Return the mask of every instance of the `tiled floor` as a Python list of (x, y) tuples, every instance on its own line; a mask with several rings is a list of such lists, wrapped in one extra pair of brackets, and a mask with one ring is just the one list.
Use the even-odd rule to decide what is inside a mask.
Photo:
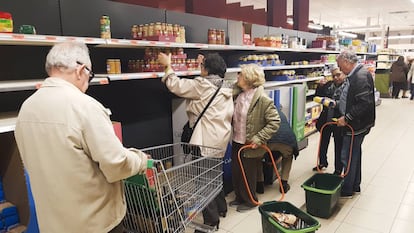
[[(382, 232), (401, 233), (414, 232), (414, 102), (407, 99), (383, 99), (381, 105), (377, 107), (377, 116), (376, 125), (365, 139), (363, 146), (363, 161), (361, 194), (351, 199), (340, 199), (336, 210), (329, 219), (315, 218), (322, 224), (317, 233), (378, 233)], [(311, 169), (316, 163), (316, 156), (319, 138), (320, 134), (316, 133), (309, 137), (309, 146), (300, 153), (298, 159), (294, 161), (290, 179), (291, 189), (283, 199), (306, 211), (305, 192), (301, 185), (314, 174)], [(227, 217), (221, 219), (219, 233), (262, 233), (261, 216), (257, 208), (245, 213), (236, 212), (235, 208), (230, 207)], [(259, 196), (260, 202), (279, 200), (280, 196), (276, 182), (271, 186), (266, 187), (265, 194)], [(331, 143), (329, 155), (329, 166), (327, 171), (333, 172), (333, 143)], [(228, 201), (233, 200), (233, 192), (226, 197)]]

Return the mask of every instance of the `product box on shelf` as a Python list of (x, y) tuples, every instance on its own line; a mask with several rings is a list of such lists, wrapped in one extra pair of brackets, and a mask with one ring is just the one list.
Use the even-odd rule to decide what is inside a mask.
[(248, 23), (246, 23), (239, 21), (235, 21), (229, 20), (228, 23), (228, 28), (229, 44), (232, 45), (252, 45), (252, 29), (253, 25)]
[(6, 12), (1, 12), (0, 10), (0, 32), (12, 33), (13, 31), (13, 22), (12, 15), (10, 13)]
[(270, 76), (265, 79), (268, 81), (287, 81), (294, 80), (296, 79), (295, 75), (277, 75), (273, 76)]
[[(8, 225), (12, 225), (16, 223), (16, 218), (22, 225), (29, 225), (29, 221), (32, 221), (30, 211), (33, 203), (29, 201), (28, 191), (26, 178), (24, 172), (24, 168), (18, 151), (13, 132), (9, 132), (0, 134), (0, 148), (2, 148), (0, 155), (2, 159), (0, 163), (0, 175), (2, 178), (4, 197), (9, 203), (13, 203), (14, 207), (10, 208), (8, 212), (12, 212), (16, 214), (9, 215), (3, 222), (6, 220)], [(36, 231), (27, 231), (30, 232), (38, 232)]]

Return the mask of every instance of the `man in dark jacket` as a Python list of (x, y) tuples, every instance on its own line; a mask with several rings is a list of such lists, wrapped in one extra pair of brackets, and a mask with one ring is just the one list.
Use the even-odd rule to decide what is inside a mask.
[[(279, 129), (272, 137), (268, 142), (268, 147), (272, 152), (275, 162), (280, 159), (282, 164), (281, 167), (281, 180), (283, 187), (285, 193), (289, 191), (290, 187), (288, 183), (289, 176), (292, 165), (293, 156), (298, 157), (299, 153), (296, 137), (293, 131), (288, 122), (286, 117), (283, 112), (277, 109), (281, 120)], [(273, 184), (273, 169), (270, 158), (268, 153), (265, 154), (264, 183), (267, 184)]]
[[(351, 160), (349, 172), (345, 177), (341, 193), (341, 197), (350, 198), (356, 193), (360, 193), (361, 175), (361, 156), (362, 152), (361, 148), (364, 137), (368, 134), (375, 123), (376, 112), (375, 108), (374, 87), (373, 79), (370, 73), (362, 64), (358, 64), (358, 58), (355, 53), (348, 51), (343, 51), (338, 55), (337, 60), (338, 65), (342, 71), (348, 76), (348, 89), (342, 93), (339, 104), (340, 112), (344, 114), (338, 120), (338, 126), (346, 126), (347, 123), (354, 129), (354, 136), (353, 141), (349, 127), (344, 128), (344, 136), (341, 155), (342, 164), (346, 170), (349, 158)], [(350, 155), (350, 148), (352, 144), (352, 150)], [(341, 102), (342, 99), (345, 99), (345, 103)]]
[[(334, 118), (337, 118), (341, 116), (339, 110), (339, 99), (342, 92), (346, 85), (346, 77), (337, 66), (330, 71), (334, 80), (323, 83), (323, 82), (317, 87), (315, 95), (321, 97), (328, 97), (334, 101), (333, 106), (324, 106), (322, 111), (316, 123), (316, 127), (321, 134), (321, 138), (319, 148), (319, 169), (325, 168), (328, 166), (327, 153), (331, 137), (333, 134), (335, 147), (334, 151), (335, 157), (335, 167), (334, 174), (338, 175), (341, 174), (342, 168), (341, 157), (342, 139), (343, 141), (342, 132), (342, 127), (338, 127), (335, 125), (328, 125), (321, 131), (323, 125), (328, 122), (332, 122)], [(318, 168), (314, 166), (313, 171), (317, 171)]]

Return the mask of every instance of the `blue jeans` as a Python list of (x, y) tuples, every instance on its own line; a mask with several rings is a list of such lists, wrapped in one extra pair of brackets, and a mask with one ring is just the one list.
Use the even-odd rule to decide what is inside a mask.
[[(360, 191), (361, 177), (361, 158), (362, 152), (361, 147), (366, 133), (364, 133), (359, 135), (355, 135), (354, 138), (352, 148), (352, 154), (349, 171), (347, 175), (345, 176), (344, 181), (342, 188), (342, 193), (347, 194), (352, 194), (356, 191)], [(341, 161), (343, 165), (345, 172), (347, 170), (350, 153), (351, 141), (352, 137), (349, 135), (344, 135), (341, 156)]]

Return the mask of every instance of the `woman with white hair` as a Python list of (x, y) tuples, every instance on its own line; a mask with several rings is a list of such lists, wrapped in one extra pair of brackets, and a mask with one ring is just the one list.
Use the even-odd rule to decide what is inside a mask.
[(252, 149), (244, 149), (241, 158), (248, 183), (254, 198), (257, 200), (256, 193), (256, 182), (258, 179), (258, 174), (263, 174), (262, 167), (262, 161), (265, 151), (261, 146), (267, 142), (278, 129), (280, 124), (280, 118), (276, 108), (273, 102), (264, 91), (265, 75), (263, 69), (259, 66), (255, 64), (250, 64), (241, 67), (241, 71), (238, 75), (236, 92), (239, 93), (235, 99), (235, 105), (233, 119), (232, 165), (232, 176), (233, 186), (235, 193), (235, 200), (230, 202), (230, 206), (237, 206), (237, 211), (241, 212), (249, 210), (256, 206), (250, 199), (245, 186), (238, 160), (238, 152), (241, 147), (245, 145), (252, 145)]

